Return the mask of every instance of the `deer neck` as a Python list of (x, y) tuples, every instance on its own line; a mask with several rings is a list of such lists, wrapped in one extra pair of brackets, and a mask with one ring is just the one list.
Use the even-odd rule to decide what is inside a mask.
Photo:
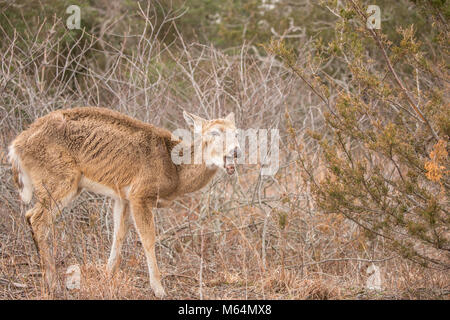
[[(208, 166), (202, 162), (199, 164), (195, 164), (194, 159), (194, 153), (195, 145), (202, 142), (196, 141), (190, 147), (191, 154), (192, 164), (179, 164), (179, 181), (178, 194), (183, 194), (193, 192), (198, 190), (202, 188), (208, 184), (217, 172), (218, 168), (216, 167)], [(203, 144), (202, 148), (206, 147)]]

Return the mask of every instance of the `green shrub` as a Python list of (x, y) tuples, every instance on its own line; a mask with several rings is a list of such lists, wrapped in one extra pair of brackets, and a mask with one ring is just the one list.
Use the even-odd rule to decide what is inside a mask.
[[(318, 182), (313, 173), (309, 175), (317, 203), (324, 212), (341, 213), (364, 229), (389, 241), (394, 249), (406, 257), (422, 264), (448, 268), (450, 264), (449, 195), (450, 184), (449, 141), (449, 122), (450, 116), (448, 84), (448, 15), (440, 12), (446, 1), (414, 1), (412, 17), (426, 11), (429, 15), (427, 30), (421, 31), (422, 37), (427, 34), (432, 36), (433, 41), (419, 41), (416, 36), (417, 26), (397, 19), (396, 36), (389, 37), (382, 23), (382, 30), (366, 30), (366, 9), (367, 2), (348, 0), (342, 9), (333, 0), (324, 3), (337, 13), (346, 11), (336, 22), (334, 38), (327, 44), (315, 47), (315, 57), (301, 63), (294, 50), (288, 48), (283, 42), (272, 41), (266, 50), (276, 55), (298, 76), (302, 79), (319, 98), (325, 107), (326, 132), (315, 133), (327, 170), (325, 178)], [(312, 76), (309, 67), (315, 61), (322, 61)], [(311, 168), (313, 164), (308, 164), (307, 158), (301, 158), (306, 168)], [(329, 72), (341, 67), (342, 73)], [(342, 82), (344, 74), (350, 75)]]

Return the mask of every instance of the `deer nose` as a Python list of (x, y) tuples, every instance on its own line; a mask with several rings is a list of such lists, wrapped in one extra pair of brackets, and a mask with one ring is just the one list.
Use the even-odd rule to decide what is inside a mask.
[(239, 158), (241, 155), (241, 151), (239, 147), (235, 147), (234, 152), (233, 150), (233, 155), (235, 158)]

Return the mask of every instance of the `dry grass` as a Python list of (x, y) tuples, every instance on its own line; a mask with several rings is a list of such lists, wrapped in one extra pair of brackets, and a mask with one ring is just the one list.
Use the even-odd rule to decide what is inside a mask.
[[(146, 121), (172, 129), (184, 126), (181, 115), (183, 109), (208, 117), (222, 116), (233, 110), (241, 128), (280, 128), (280, 171), (273, 177), (260, 178), (260, 166), (241, 165), (233, 178), (221, 174), (204, 190), (179, 200), (170, 209), (157, 209), (155, 217), (159, 236), (157, 254), (165, 288), (171, 299), (449, 299), (449, 275), (440, 271), (424, 268), (392, 254), (382, 239), (369, 237), (354, 224), (335, 214), (324, 215), (316, 210), (307, 183), (303, 182), (302, 169), (297, 161), (299, 152), (318, 162), (313, 142), (304, 135), (308, 128), (318, 128), (324, 120), (318, 103), (274, 60), (253, 54), (257, 48), (244, 46), (234, 54), (228, 54), (210, 47), (184, 43), (181, 38), (168, 48), (158, 42), (158, 32), (149, 22), (152, 18), (151, 13), (142, 11), (149, 33), (145, 38), (126, 35), (115, 45), (102, 38), (102, 50), (93, 47), (100, 39), (95, 38), (93, 43), (74, 43), (76, 55), (66, 57), (57, 45), (64, 35), (50, 34), (46, 41), (19, 48), (15, 39), (5, 37), (0, 50), (0, 299), (153, 299), (154, 295), (149, 286), (146, 264), (140, 242), (133, 229), (124, 246), (120, 271), (111, 279), (106, 276), (105, 267), (112, 238), (111, 201), (93, 194), (85, 193), (57, 217), (53, 233), (54, 252), (61, 281), (68, 265), (76, 263), (82, 268), (81, 290), (70, 291), (62, 290), (51, 298), (42, 289), (39, 262), (24, 215), (27, 208), (19, 201), (5, 156), (8, 143), (34, 119), (54, 109), (82, 105), (100, 105), (109, 107)], [(384, 288), (380, 291), (366, 290), (367, 266), (372, 262), (381, 268)], [(301, 152), (292, 147), (286, 129), (286, 118), (290, 119), (296, 136), (303, 146)], [(86, 54), (94, 52), (107, 60), (103, 67), (93, 64)], [(137, 45), (133, 55), (125, 52), (126, 40)], [(167, 23), (171, 23), (170, 18), (177, 14), (168, 12)], [(315, 174), (320, 177), (322, 168), (317, 166)]]
[[(290, 213), (288, 225), (281, 230), (277, 214), (272, 213), (269, 218), (266, 241), (266, 268), (262, 265), (261, 242), (265, 215), (257, 209), (247, 206), (226, 212), (211, 212), (202, 217), (196, 209), (196, 205), (201, 205), (201, 193), (191, 198), (183, 199), (172, 209), (159, 209), (156, 216), (160, 241), (156, 251), (169, 299), (286, 299), (449, 299), (448, 274), (424, 268), (391, 254), (380, 241), (368, 240), (353, 226), (341, 218), (309, 213), (298, 208)], [(64, 272), (69, 264), (79, 263), (82, 273), (81, 289), (72, 291), (65, 290), (50, 298), (41, 288), (41, 272), (33, 243), (22, 212), (3, 206), (1, 214), (0, 297), (4, 299), (153, 299), (154, 295), (148, 285), (147, 269), (141, 244), (135, 232), (131, 232), (124, 247), (120, 271), (112, 279), (106, 276), (105, 267), (111, 240), (110, 202), (85, 193), (74, 205), (63, 212), (64, 219), (59, 219), (54, 231), (55, 254), (60, 277), (64, 279)], [(382, 269), (383, 287), (382, 291), (372, 291), (365, 288), (369, 256), (385, 261), (375, 263)], [(222, 188), (216, 185), (207, 193), (216, 197)], [(227, 191), (232, 188), (232, 181), (221, 181), (228, 187)], [(366, 247), (371, 241), (373, 248)]]

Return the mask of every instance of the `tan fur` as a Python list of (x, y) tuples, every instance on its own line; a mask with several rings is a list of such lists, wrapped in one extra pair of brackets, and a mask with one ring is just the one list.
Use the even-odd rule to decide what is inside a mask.
[[(108, 270), (113, 273), (118, 267), (120, 250), (132, 220), (142, 241), (147, 259), (151, 286), (157, 296), (162, 297), (165, 293), (160, 281), (160, 275), (155, 256), (155, 230), (151, 208), (158, 206), (158, 200), (171, 200), (185, 193), (195, 191), (205, 186), (217, 171), (217, 167), (208, 166), (204, 163), (192, 165), (183, 164), (175, 165), (171, 159), (171, 149), (181, 141), (172, 141), (171, 132), (139, 121), (109, 109), (89, 107), (55, 111), (38, 119), (15, 139), (10, 146), (10, 156), (14, 179), (22, 195), (31, 199), (33, 189), (37, 204), (26, 213), (41, 260), (48, 285), (53, 289), (55, 285), (55, 266), (49, 251), (47, 240), (49, 229), (55, 215), (84, 189), (111, 196), (115, 199), (114, 214), (114, 238), (110, 257), (108, 261)], [(203, 126), (202, 133), (212, 129), (229, 129), (236, 130), (233, 117), (208, 121), (189, 114), (189, 119), (195, 119), (195, 123), (201, 122)], [(206, 147), (213, 142), (206, 136), (200, 142)], [(213, 154), (219, 151), (210, 149)]]

